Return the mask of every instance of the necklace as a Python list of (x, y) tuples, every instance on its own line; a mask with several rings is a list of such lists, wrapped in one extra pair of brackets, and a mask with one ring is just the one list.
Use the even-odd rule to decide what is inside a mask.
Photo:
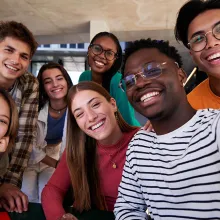
[(67, 104), (64, 108), (59, 109), (55, 109), (50, 105), (49, 105), (51, 109), (59, 114), (61, 113), (61, 111), (67, 108)]
[[(114, 169), (118, 168), (117, 167), (116, 161), (113, 161), (112, 156), (113, 158), (113, 154), (109, 154), (105, 148), (100, 146), (102, 150), (104, 150), (105, 153), (108, 154), (109, 158), (110, 156), (110, 161), (112, 164), (112, 168)], [(117, 146), (117, 151), (115, 155), (115, 158), (117, 156), (119, 151), (120, 151), (121, 147), (120, 143), (118, 147)]]

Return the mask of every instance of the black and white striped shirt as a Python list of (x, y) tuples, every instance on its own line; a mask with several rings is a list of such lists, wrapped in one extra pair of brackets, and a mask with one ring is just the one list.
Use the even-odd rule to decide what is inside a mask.
[(146, 208), (150, 212), (151, 218), (156, 220), (163, 219), (169, 220), (180, 219), (220, 219), (220, 154), (219, 150), (220, 146), (220, 111), (211, 109), (206, 110), (198, 110), (196, 114), (185, 124), (173, 132), (163, 135), (157, 135), (153, 132), (147, 133), (141, 129), (134, 137), (130, 143), (127, 151), (126, 160), (123, 173), (122, 180), (120, 184), (118, 198), (115, 207), (116, 220), (122, 220), (147, 219), (146, 212)]

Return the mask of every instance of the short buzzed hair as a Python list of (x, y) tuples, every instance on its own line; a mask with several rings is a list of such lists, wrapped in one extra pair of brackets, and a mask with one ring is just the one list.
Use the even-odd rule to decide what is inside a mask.
[(0, 24), (0, 41), (2, 41), (7, 37), (11, 37), (21, 41), (28, 44), (30, 46), (31, 52), (31, 57), (33, 56), (38, 46), (38, 44), (35, 39), (31, 31), (24, 25), (15, 21), (1, 21)]

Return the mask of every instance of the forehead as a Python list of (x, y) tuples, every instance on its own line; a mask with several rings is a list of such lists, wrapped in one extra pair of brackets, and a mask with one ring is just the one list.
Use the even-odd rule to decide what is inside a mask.
[(211, 9), (213, 10), (208, 10), (200, 14), (192, 20), (192, 21), (189, 26), (188, 31), (188, 37), (190, 38), (192, 34), (198, 31), (205, 31), (205, 32), (210, 30), (213, 26), (213, 25), (219, 21), (220, 21), (220, 9)]
[(134, 71), (138, 71), (143, 64), (151, 62), (158, 62), (160, 63), (172, 60), (165, 55), (166, 54), (161, 53), (158, 49), (154, 48), (145, 48), (137, 51), (130, 55), (127, 60), (125, 66), (124, 74)]
[(51, 68), (53, 69), (48, 69), (43, 72), (42, 77), (43, 79), (49, 77), (54, 77), (58, 75), (62, 75), (62, 73), (59, 69), (55, 68)]
[(90, 100), (95, 98), (104, 99), (104, 97), (97, 92), (96, 92), (92, 90), (82, 90), (84, 91), (79, 91), (77, 92), (72, 100), (72, 105), (71, 103), (72, 109), (79, 108), (83, 107), (83, 106), (87, 105)]
[(3, 41), (0, 42), (0, 45), (3, 46), (9, 46), (13, 48), (20, 53), (25, 53), (29, 55), (31, 54), (31, 50), (30, 46), (26, 43), (15, 38), (10, 37), (6, 37)]
[(0, 93), (0, 101), (1, 105), (0, 103), (1, 106), (0, 111), (0, 115), (3, 114), (9, 116), (10, 114), (9, 106), (8, 103)]
[(104, 36), (97, 38), (93, 43), (93, 44), (97, 44), (101, 45), (104, 49), (110, 49), (116, 51), (117, 51), (117, 47), (116, 44), (112, 38), (105, 36)]

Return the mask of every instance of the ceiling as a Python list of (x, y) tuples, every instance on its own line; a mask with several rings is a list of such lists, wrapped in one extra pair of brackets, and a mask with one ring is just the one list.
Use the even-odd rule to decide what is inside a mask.
[(173, 29), (175, 22), (177, 13), (179, 9), (187, 0), (1, 0), (0, 16), (0, 20), (15, 20), (24, 23), (34, 34), (40, 44), (53, 43), (71, 43), (90, 42), (90, 21), (104, 21), (108, 27), (110, 31), (117, 35), (120, 41), (128, 41), (141, 38), (147, 38), (147, 37), (168, 39), (174, 42), (173, 33)]

